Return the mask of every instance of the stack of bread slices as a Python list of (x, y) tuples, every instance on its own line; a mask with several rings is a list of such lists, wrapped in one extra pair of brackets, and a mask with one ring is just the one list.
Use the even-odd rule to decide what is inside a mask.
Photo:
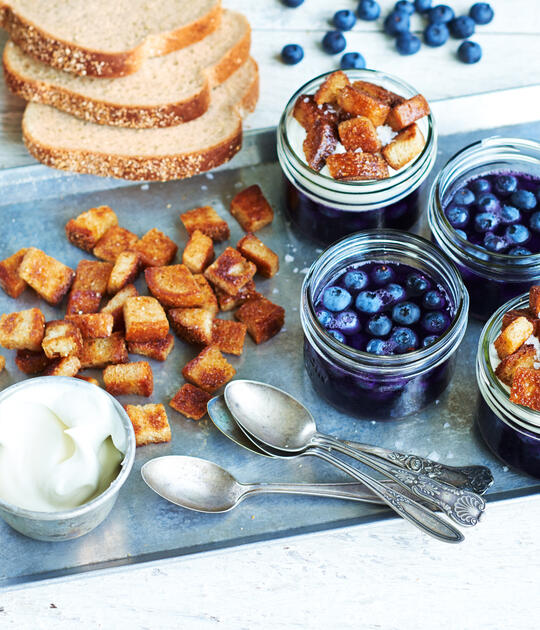
[(243, 116), (254, 108), (258, 98), (258, 68), (250, 53), (250, 25), (242, 14), (222, 9), (220, 0), (82, 0), (37, 2), (33, 0), (0, 0), (0, 25), (11, 34), (3, 55), (4, 77), (12, 92), (29, 101), (23, 117), (23, 139), (30, 153), (41, 162), (55, 168), (134, 180), (165, 180), (185, 178), (213, 168), (230, 159), (241, 148)]

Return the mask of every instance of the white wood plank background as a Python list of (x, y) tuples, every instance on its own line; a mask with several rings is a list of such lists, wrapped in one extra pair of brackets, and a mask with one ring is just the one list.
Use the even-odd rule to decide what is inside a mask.
[[(466, 543), (454, 548), (428, 539), (398, 520), (221, 552), (205, 557), (182, 559), (120, 573), (88, 574), (70, 582), (58, 582), (0, 594), (0, 628), (28, 629), (153, 628), (230, 628), (235, 630), (257, 628), (353, 628), (372, 629), (527, 630), (539, 627), (540, 546), (539, 542), (540, 500), (536, 498), (491, 506), (481, 527), (467, 533)], [(363, 52), (369, 66), (402, 76), (432, 99), (540, 83), (540, 2), (533, 0), (492, 0), (497, 17), (491, 25), (478, 28), (476, 39), (484, 48), (484, 60), (475, 66), (465, 66), (455, 60), (456, 40), (439, 49), (424, 48), (412, 58), (395, 55), (390, 40), (380, 33), (380, 23), (358, 23), (353, 32), (347, 34), (348, 50)], [(334, 10), (356, 7), (356, 0), (308, 0), (298, 9), (286, 9), (276, 0), (224, 0), (228, 7), (246, 12), (253, 26), (253, 53), (261, 68), (261, 100), (248, 125), (253, 128), (275, 125), (283, 105), (296, 88), (312, 76), (335, 67), (339, 58), (324, 55), (319, 44)], [(0, 169), (31, 162), (20, 141), (21, 101), (0, 90)], [(293, 42), (303, 44), (306, 54), (304, 61), (296, 67), (284, 67), (277, 59), (282, 45)], [(457, 12), (464, 12), (471, 3), (458, 0), (451, 3)], [(393, 3), (381, 2), (386, 9)]]

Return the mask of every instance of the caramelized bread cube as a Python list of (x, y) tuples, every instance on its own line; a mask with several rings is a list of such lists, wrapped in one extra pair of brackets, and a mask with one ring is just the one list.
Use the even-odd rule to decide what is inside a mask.
[(540, 371), (533, 368), (526, 368), (520, 367), (515, 371), (510, 396), (510, 401), (533, 409), (540, 412)]
[(390, 111), (389, 106), (375, 99), (366, 93), (357, 90), (349, 85), (338, 93), (338, 103), (340, 107), (348, 113), (354, 116), (364, 116), (370, 119), (375, 127), (383, 125)]
[(149, 404), (145, 405), (126, 405), (125, 409), (133, 425), (136, 441), (136, 446), (141, 446), (152, 443), (158, 443), (169, 442), (171, 439), (171, 431), (165, 408), (162, 404)]
[[(524, 317), (528, 319), (534, 326), (537, 321), (529, 309), (513, 309), (506, 312), (503, 316), (502, 321), (501, 330), (503, 330), (513, 321), (519, 317)], [(534, 333), (536, 335), (536, 329)]]
[(198, 274), (193, 276), (193, 277), (199, 288), (203, 297), (200, 307), (206, 309), (215, 316), (219, 310), (217, 298), (206, 278), (201, 274)]
[(74, 356), (68, 356), (54, 360), (48, 365), (43, 374), (45, 376), (56, 376), (75, 377), (81, 368), (81, 363), (79, 357), (72, 355)]
[(23, 259), (28, 250), (27, 248), (24, 248), (4, 260), (0, 261), (0, 286), (6, 294), (13, 298), (18, 298), (27, 286), (27, 284), (19, 275), (19, 269)]
[(139, 296), (126, 299), (123, 309), (125, 326), (126, 331), (125, 335), (126, 341), (138, 341), (142, 342), (165, 338), (169, 332), (169, 324), (164, 310), (160, 303), (153, 297), (145, 296)]
[(413, 124), (402, 131), (387, 145), (382, 149), (382, 153), (387, 162), (393, 169), (398, 170), (413, 160), (416, 156), (420, 154), (425, 144), (424, 136), (417, 125)]
[(6, 314), (0, 315), (0, 345), (8, 349), (17, 350), (29, 350), (37, 352), (41, 351), (41, 344), (43, 339), (45, 327), (45, 319), (43, 313), (37, 308), (32, 308), (27, 310)]
[(257, 345), (262, 343), (274, 336), (280, 331), (284, 323), (285, 311), (282, 307), (275, 304), (263, 297), (248, 301), (236, 311), (235, 315), (236, 319), (246, 324), (248, 332)]
[(209, 345), (196, 357), (185, 365), (182, 371), (184, 378), (188, 381), (209, 393), (213, 393), (233, 378), (236, 372), (232, 365), (225, 359), (216, 345)]
[(378, 154), (347, 152), (345, 153), (337, 153), (328, 157), (327, 164), (330, 174), (335, 179), (349, 181), (360, 180), (383, 179), (389, 176), (388, 166), (384, 159)]
[(266, 199), (261, 189), (258, 185), (253, 185), (236, 194), (231, 202), (230, 211), (246, 232), (254, 232), (272, 222), (274, 217), (273, 211), (270, 205)]
[(193, 273), (202, 273), (207, 266), (211, 263), (214, 258), (214, 251), (213, 242), (211, 238), (203, 233), (199, 230), (195, 230), (191, 235), (182, 255), (182, 263)]
[(83, 339), (83, 347), (80, 355), (81, 365), (82, 368), (100, 368), (110, 364), (126, 363), (129, 359), (124, 338), (121, 333), (113, 333), (110, 337), (91, 339)]
[(69, 321), (55, 320), (47, 323), (45, 329), (45, 334), (42, 343), (42, 347), (46, 355), (49, 359), (53, 359), (72, 356), (79, 356), (81, 352), (83, 343), (81, 333), (78, 327)]
[(176, 393), (170, 402), (170, 406), (177, 411), (187, 417), (196, 420), (200, 420), (207, 412), (207, 402), (211, 399), (211, 395), (199, 388), (187, 383), (182, 386)]
[(504, 358), (498, 366), (495, 371), (496, 376), (503, 382), (511, 387), (514, 376), (518, 368), (534, 368), (536, 353), (535, 347), (531, 344), (523, 344), (518, 350)]
[(314, 96), (314, 101), (319, 105), (326, 103), (336, 103), (338, 100), (338, 96), (343, 89), (350, 86), (350, 82), (347, 76), (343, 71), (339, 70), (327, 76), (317, 91)]
[(529, 309), (532, 315), (536, 318), (540, 318), (540, 286), (536, 285), (531, 287), (529, 291)]
[(0, 355), (0, 373), (4, 370), (6, 365), (6, 361), (5, 357), (4, 357)]
[(138, 395), (148, 397), (153, 393), (153, 375), (152, 370), (148, 362), (144, 361), (139, 362), (125, 363), (106, 366), (103, 372), (103, 376), (105, 388), (109, 393), (115, 396), (122, 395)]
[(123, 319), (123, 309), (125, 301), (129, 298), (138, 296), (138, 292), (135, 286), (131, 284), (129, 284), (119, 291), (101, 310), (102, 313), (109, 313), (113, 316), (114, 322), (113, 329), (117, 329), (123, 327), (124, 322)]
[(142, 267), (156, 266), (154, 267), (164, 266), (170, 264), (176, 255), (178, 248), (176, 244), (167, 236), (156, 228), (152, 228), (134, 245), (133, 249), (140, 254)]
[(236, 355), (241, 355), (243, 351), (245, 337), (247, 330), (247, 326), (241, 322), (237, 322), (220, 319), (215, 319), (213, 323), (212, 339), (211, 343), (217, 346), (221, 352)]
[(203, 295), (198, 284), (194, 279), (188, 268), (182, 264), (178, 264), (162, 267), (151, 267), (145, 270), (145, 277), (149, 290), (163, 306), (170, 307), (187, 307), (198, 306), (202, 303)]
[(503, 359), (517, 350), (534, 332), (534, 325), (525, 317), (518, 317), (507, 326), (499, 335), (495, 341), (494, 345), (500, 359)]
[(230, 238), (230, 231), (227, 223), (217, 213), (211, 206), (203, 206), (187, 211), (179, 216), (189, 235), (193, 234), (196, 229), (209, 237), (215, 242), (220, 242)]
[(119, 226), (113, 226), (103, 235), (93, 249), (94, 256), (110, 263), (114, 263), (121, 252), (128, 250), (133, 249), (138, 241), (138, 236), (126, 229)]
[(132, 341), (128, 342), (128, 352), (132, 354), (138, 354), (159, 361), (165, 361), (170, 353), (174, 346), (174, 339), (173, 335), (169, 333), (166, 337), (154, 341), (140, 342)]
[(74, 377), (80, 380), (83, 380), (87, 382), (96, 386), (100, 387), (100, 383), (99, 382), (96, 378), (78, 374)]
[(50, 304), (55, 305), (59, 303), (68, 291), (72, 283), (75, 274), (72, 269), (41, 251), (41, 250), (31, 247), (26, 253), (19, 267), (19, 275), (30, 286), (45, 300)]
[(66, 321), (71, 322), (78, 327), (83, 338), (102, 338), (109, 337), (112, 333), (114, 322), (114, 316), (110, 313), (100, 312), (102, 313), (80, 314), (66, 315)]
[(342, 122), (338, 125), (338, 131), (341, 142), (347, 151), (355, 151), (360, 148), (363, 152), (373, 153), (378, 152), (381, 148), (381, 144), (375, 127), (369, 118), (363, 116), (359, 116)]
[(105, 293), (111, 272), (112, 268), (111, 263), (94, 261), (82, 260), (78, 264), (74, 281), (69, 296), (66, 310), (68, 314), (94, 313), (98, 311), (102, 298)]
[(323, 120), (335, 126), (338, 121), (338, 114), (333, 106), (326, 103), (322, 105), (317, 105), (312, 95), (303, 94), (299, 96), (294, 106), (293, 115), (296, 120), (307, 130), (312, 127), (317, 120)]
[(37, 374), (43, 372), (50, 362), (46, 356), (42, 349), (40, 351), (18, 350), (15, 357), (15, 362), (19, 370), (28, 375)]
[(140, 262), (140, 256), (138, 252), (128, 250), (120, 253), (117, 258), (111, 271), (107, 285), (107, 293), (111, 294), (115, 294), (127, 285), (133, 282), (136, 278), (139, 272)]
[(352, 85), (354, 89), (367, 94), (376, 100), (390, 107), (403, 103), (406, 100), (401, 96), (382, 87), (373, 83), (359, 80), (360, 81), (354, 81)]
[(223, 291), (231, 295), (237, 294), (240, 289), (252, 279), (256, 272), (256, 268), (254, 264), (247, 260), (236, 250), (231, 247), (227, 247), (214, 263), (207, 268), (204, 275), (211, 283)]
[(247, 259), (255, 264), (258, 272), (265, 277), (269, 278), (274, 276), (279, 269), (279, 259), (276, 253), (274, 252), (255, 236), (250, 232), (238, 242), (237, 247), (238, 251)]
[(110, 207), (106, 206), (99, 206), (82, 213), (67, 223), (65, 229), (68, 240), (74, 245), (86, 251), (91, 252), (98, 242), (108, 230), (118, 224), (118, 220), (116, 215)]
[(412, 124), (430, 113), (430, 109), (426, 100), (420, 93), (413, 97), (393, 106), (387, 117), (386, 122), (395, 131), (399, 131)]
[(335, 127), (327, 122), (318, 120), (308, 130), (303, 145), (303, 149), (306, 160), (309, 166), (314, 170), (319, 171), (324, 167), (326, 160), (334, 151), (337, 145), (338, 140)]
[(232, 296), (219, 289), (216, 289), (217, 300), (221, 311), (229, 311), (240, 306), (249, 300), (261, 297), (263, 296), (256, 291), (254, 282), (251, 280), (242, 287), (236, 295)]
[(202, 308), (188, 308), (180, 309), (170, 309), (169, 314), (172, 328), (179, 337), (189, 343), (207, 345), (212, 342), (212, 336), (213, 314)]

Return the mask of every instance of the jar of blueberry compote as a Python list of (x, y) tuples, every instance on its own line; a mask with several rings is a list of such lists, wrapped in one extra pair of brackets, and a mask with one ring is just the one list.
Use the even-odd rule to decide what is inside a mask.
[(428, 215), (433, 239), (458, 267), (470, 295), (472, 315), (485, 320), (504, 302), (526, 291), (540, 276), (540, 143), (527, 140), (493, 137), (470, 145), (455, 155), (440, 172), (431, 188)]
[(304, 352), (306, 370), (316, 391), (339, 409), (361, 418), (385, 420), (399, 418), (416, 412), (436, 399), (447, 387), (454, 370), (455, 354), (466, 330), (469, 298), (458, 271), (451, 261), (436, 247), (421, 237), (394, 230), (371, 230), (345, 237), (323, 252), (310, 269), (303, 284), (301, 302), (301, 319), (305, 337)]
[[(328, 174), (314, 170), (307, 164), (302, 146), (305, 131), (293, 116), (294, 105), (300, 95), (314, 93), (330, 73), (326, 73), (305, 84), (292, 96), (282, 115), (278, 129), (277, 145), (279, 161), (285, 177), (286, 193), (286, 210), (289, 217), (302, 233), (322, 243), (329, 244), (346, 235), (363, 229), (382, 228), (408, 229), (416, 223), (421, 211), (419, 196), (420, 188), (433, 168), (437, 152), (437, 133), (434, 119), (431, 113), (416, 122), (425, 139), (425, 144), (421, 152), (407, 164), (384, 179), (357, 181), (335, 180)], [(346, 70), (349, 81), (364, 81), (374, 83), (405, 98), (410, 98), (419, 93), (412, 86), (394, 76), (371, 70)], [(380, 134), (392, 131), (384, 126)]]
[(501, 330), (503, 317), (506, 312), (513, 309), (526, 309), (530, 303), (528, 293), (510, 301), (497, 310), (486, 324), (480, 336), (476, 365), (477, 380), (480, 392), (476, 416), (476, 423), (484, 440), (495, 455), (509, 465), (540, 479), (540, 412), (509, 401), (510, 388), (497, 378), (494, 370), (497, 357), (493, 344)]

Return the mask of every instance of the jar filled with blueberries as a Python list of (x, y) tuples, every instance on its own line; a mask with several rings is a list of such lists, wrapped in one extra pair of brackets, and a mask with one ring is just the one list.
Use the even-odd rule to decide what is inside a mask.
[(493, 137), (468, 146), (453, 157), (440, 172), (433, 184), (430, 194), (428, 217), (433, 239), (458, 267), (470, 295), (472, 315), (485, 320), (504, 302), (526, 291), (540, 277), (540, 144), (529, 140)]
[(301, 299), (301, 319), (305, 338), (304, 349), (305, 367), (315, 390), (340, 410), (360, 418), (386, 420), (403, 417), (418, 411), (438, 398), (448, 385), (454, 370), (455, 354), (466, 331), (469, 299), (457, 268), (439, 249), (421, 237), (396, 230), (368, 230), (344, 238), (325, 250), (313, 264), (304, 280)]

